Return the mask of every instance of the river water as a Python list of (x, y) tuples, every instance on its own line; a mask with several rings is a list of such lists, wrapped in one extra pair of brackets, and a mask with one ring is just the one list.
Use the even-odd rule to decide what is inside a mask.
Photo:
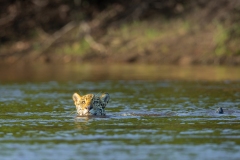
[[(0, 66), (0, 156), (0, 160), (45, 159), (56, 159), (60, 160), (71, 159), (134, 159), (138, 160), (151, 159), (200, 159), (218, 159), (239, 159), (240, 153), (240, 69), (231, 67), (163, 66), (139, 65), (99, 65), (95, 66), (84, 64), (86, 65), (69, 65), (59, 66), (55, 65), (13, 66)], [(89, 93), (100, 94), (107, 91), (112, 98), (106, 108), (107, 118), (98, 118), (76, 117), (75, 108), (71, 97), (74, 92), (85, 94)], [(224, 114), (219, 114), (215, 112), (218, 107), (224, 108)]]

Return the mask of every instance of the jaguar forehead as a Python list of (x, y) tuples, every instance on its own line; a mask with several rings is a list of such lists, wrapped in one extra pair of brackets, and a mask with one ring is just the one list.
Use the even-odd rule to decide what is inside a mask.
[(87, 103), (91, 102), (94, 96), (92, 95), (94, 94), (86, 94), (88, 95), (82, 96), (80, 102), (81, 100), (83, 103), (83, 100), (85, 104), (87, 101)]

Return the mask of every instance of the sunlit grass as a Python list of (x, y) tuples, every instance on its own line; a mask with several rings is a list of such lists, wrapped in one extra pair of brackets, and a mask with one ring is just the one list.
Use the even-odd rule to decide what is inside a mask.
[(57, 53), (65, 54), (70, 55), (82, 55), (86, 53), (90, 50), (90, 47), (88, 43), (84, 40), (80, 41), (78, 41), (71, 44), (66, 44), (57, 49)]
[(226, 54), (229, 52), (226, 45), (225, 44), (226, 42), (229, 38), (229, 34), (227, 29), (222, 25), (218, 23), (216, 23), (216, 29), (214, 37), (214, 42), (216, 46), (215, 50), (215, 54), (219, 56)]
[[(161, 52), (166, 53), (170, 51), (166, 41), (171, 41), (171, 39), (175, 38), (175, 37), (184, 35), (191, 31), (192, 29), (191, 23), (187, 21), (180, 21), (174, 22), (165, 20), (163, 23), (163, 21), (153, 22), (139, 21), (135, 21), (131, 23), (126, 23), (123, 25), (118, 29), (109, 29), (108, 33), (107, 33), (106, 37), (111, 37), (112, 41), (110, 43), (111, 48), (116, 52), (113, 53), (135, 52), (139, 54), (144, 53), (146, 50), (153, 51), (159, 50)], [(161, 42), (161, 45), (157, 45), (160, 44)]]
[(235, 24), (229, 27), (229, 26), (227, 27), (222, 24), (219, 22), (215, 22), (215, 30), (213, 40), (215, 44), (215, 52), (214, 50), (215, 55), (219, 56), (228, 55), (228, 56), (231, 55), (237, 54), (235, 55), (240, 55), (240, 49), (239, 45), (240, 41), (239, 37), (240, 35), (240, 26), (239, 24)]

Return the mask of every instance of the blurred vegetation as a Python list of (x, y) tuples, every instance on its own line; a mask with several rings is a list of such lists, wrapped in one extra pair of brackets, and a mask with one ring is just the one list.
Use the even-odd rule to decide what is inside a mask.
[(57, 62), (86, 61), (127, 62), (162, 63), (187, 64), (240, 64), (240, 0), (220, 0), (216, 1), (202, 0), (150, 0), (146, 1), (142, 0), (131, 0), (127, 1), (115, 0), (16, 0), (1, 0), (0, 5), (0, 54), (1, 62), (13, 63), (20, 60), (29, 61)]

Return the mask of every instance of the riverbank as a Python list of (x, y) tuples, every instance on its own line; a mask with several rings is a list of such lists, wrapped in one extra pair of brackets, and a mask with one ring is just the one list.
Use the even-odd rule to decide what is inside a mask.
[[(240, 65), (240, 39), (238, 38), (240, 34), (238, 21), (233, 20), (237, 18), (227, 10), (226, 7), (234, 9), (237, 5), (232, 2), (226, 5), (218, 4), (219, 5), (214, 16), (210, 12), (211, 8), (214, 8), (215, 3), (206, 2), (206, 6), (202, 8), (197, 4), (192, 5), (192, 10), (189, 9), (191, 5), (182, 4), (176, 2), (176, 6), (173, 5), (170, 10), (177, 13), (152, 13), (148, 16), (142, 17), (152, 9), (146, 11), (142, 11), (138, 18), (128, 19), (134, 13), (127, 15), (125, 10), (129, 7), (124, 6), (114, 5), (99, 12), (88, 21), (70, 21), (54, 32), (50, 33), (38, 27), (33, 29), (33, 36), (2, 44), (0, 47), (0, 63), (14, 64), (19, 63), (115, 63), (134, 63), (188, 65)], [(231, 19), (225, 17), (231, 16)], [(152, 2), (145, 2), (150, 4)]]

